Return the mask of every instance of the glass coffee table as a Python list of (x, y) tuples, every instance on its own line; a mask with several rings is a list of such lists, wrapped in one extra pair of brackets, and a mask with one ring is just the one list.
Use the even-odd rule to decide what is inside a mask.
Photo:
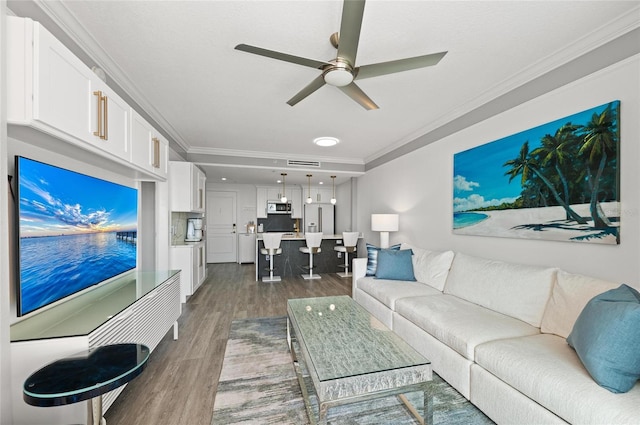
[[(325, 425), (330, 407), (383, 397), (397, 395), (421, 424), (431, 424), (433, 415), (429, 383), (433, 377), (431, 363), (375, 318), (348, 296), (288, 299), (287, 337), (296, 373), (302, 392), (308, 417), (312, 425), (318, 422), (312, 408), (299, 360), (303, 361), (311, 379), (319, 405), (318, 420)], [(403, 394), (420, 390), (424, 395), (424, 415), (422, 416)]]

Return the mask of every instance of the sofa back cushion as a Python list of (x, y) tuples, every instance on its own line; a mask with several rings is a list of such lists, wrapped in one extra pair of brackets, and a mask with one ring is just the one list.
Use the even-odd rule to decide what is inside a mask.
[(456, 252), (445, 286), (444, 292), (528, 323), (533, 326), (540, 327), (544, 311), (555, 280), (556, 269), (515, 264), (475, 257)]
[(401, 249), (411, 249), (413, 252), (412, 259), (414, 275), (417, 281), (428, 285), (442, 292), (444, 288), (446, 281), (454, 256), (454, 251), (432, 251), (404, 243), (401, 243)]
[(615, 283), (591, 277), (570, 273), (560, 270), (557, 275), (557, 279), (546, 307), (541, 326), (541, 332), (554, 334), (562, 337), (567, 338), (571, 332), (578, 317), (588, 302), (590, 300), (597, 295), (609, 290), (619, 287), (620, 283)]

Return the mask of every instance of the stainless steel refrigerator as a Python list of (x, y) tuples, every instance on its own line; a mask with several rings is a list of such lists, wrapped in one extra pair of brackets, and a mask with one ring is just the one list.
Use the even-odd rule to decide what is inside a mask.
[(309, 232), (309, 226), (315, 226), (317, 232), (321, 232), (325, 234), (334, 234), (335, 218), (334, 214), (335, 206), (327, 203), (314, 203), (310, 204), (305, 204), (304, 211), (305, 209), (304, 216), (305, 221), (304, 232)]

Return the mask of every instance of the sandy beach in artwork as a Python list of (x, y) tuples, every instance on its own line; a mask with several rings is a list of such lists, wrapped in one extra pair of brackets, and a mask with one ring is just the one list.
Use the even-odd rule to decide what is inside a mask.
[[(603, 234), (602, 230), (591, 229), (592, 220), (582, 225), (575, 222), (566, 220), (565, 210), (559, 206), (555, 207), (516, 209), (495, 211), (478, 211), (490, 217), (478, 223), (452, 231), (456, 234), (535, 239), (566, 241), (579, 240), (574, 238), (580, 238), (588, 242), (610, 244), (616, 244), (616, 237), (612, 234)], [(620, 206), (618, 202), (601, 203), (601, 205), (607, 217), (616, 218), (614, 225), (619, 226)], [(589, 204), (571, 205), (574, 211), (583, 217), (590, 218)]]

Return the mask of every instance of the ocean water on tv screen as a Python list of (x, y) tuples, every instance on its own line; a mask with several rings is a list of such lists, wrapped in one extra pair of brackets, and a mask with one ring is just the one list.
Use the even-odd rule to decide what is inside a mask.
[(106, 233), (93, 233), (63, 236), (21, 238), (21, 257), (20, 261), (22, 298), (21, 299), (21, 310), (24, 314), (116, 275), (136, 267), (136, 245), (117, 238), (115, 231)]

